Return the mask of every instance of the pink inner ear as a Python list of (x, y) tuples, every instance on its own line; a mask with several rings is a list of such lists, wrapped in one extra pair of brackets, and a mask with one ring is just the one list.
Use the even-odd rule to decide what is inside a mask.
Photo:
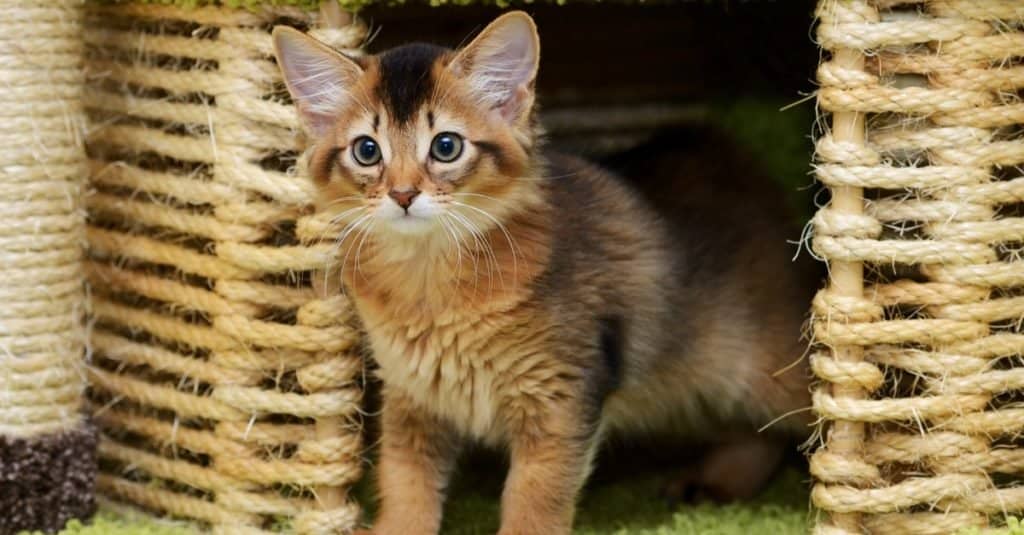
[(334, 52), (319, 45), (311, 38), (298, 34), (288, 34), (280, 35), (276, 41), (277, 57), (291, 95), (302, 118), (314, 135), (321, 136), (326, 134), (332, 126), (335, 117), (348, 95), (348, 87), (355, 82), (361, 72), (356, 64)]
[(524, 104), (528, 101), (531, 92), (526, 85), (519, 85), (514, 92), (512, 96), (508, 101), (497, 108), (502, 117), (507, 121), (511, 121), (517, 118), (523, 110)]
[(530, 93), (529, 86), (535, 74), (538, 55), (535, 33), (531, 25), (523, 20), (514, 19), (505, 21), (498, 27), (494, 28), (481, 39), (471, 44), (466, 53), (470, 59), (469, 70), (465, 77), (481, 104), (490, 108), (498, 109), (503, 117), (510, 120), (520, 113), (522, 105), (528, 98)]
[(496, 37), (504, 41), (494, 56), (494, 70), (508, 70), (508, 82), (514, 85), (526, 84), (533, 73), (533, 68), (535, 60), (534, 42), (531, 34), (523, 31), (516, 31), (520, 28), (511, 28), (499, 33)]
[(296, 101), (296, 109), (309, 128), (311, 132), (318, 136), (324, 136), (330, 132), (333, 124), (333, 115), (326, 113), (321, 113), (314, 110), (307, 104), (300, 101)]

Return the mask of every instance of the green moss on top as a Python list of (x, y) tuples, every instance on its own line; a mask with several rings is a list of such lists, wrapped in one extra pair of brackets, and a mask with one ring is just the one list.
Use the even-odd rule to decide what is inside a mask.
[[(171, 5), (189, 8), (212, 5), (236, 8), (255, 9), (262, 6), (295, 6), (305, 9), (318, 9), (321, 0), (91, 0), (110, 3), (128, 3), (132, 2)], [(370, 5), (394, 6), (416, 2), (432, 6), (457, 5), (492, 5), (500, 7), (507, 7), (513, 5), (527, 5), (540, 2), (561, 5), (565, 4), (570, 0), (336, 0), (344, 9), (354, 11)], [(619, 3), (626, 2), (643, 3), (645, 0), (614, 0)], [(599, 2), (602, 0), (573, 0), (577, 2)]]
[[(320, 5), (320, 0), (91, 0), (103, 3), (140, 3), (170, 5), (192, 8), (208, 5), (252, 9), (268, 5), (275, 6), (288, 5), (301, 7), (305, 9), (315, 9)], [(338, 0), (343, 5), (352, 0)], [(370, 3), (366, 1), (361, 3)]]

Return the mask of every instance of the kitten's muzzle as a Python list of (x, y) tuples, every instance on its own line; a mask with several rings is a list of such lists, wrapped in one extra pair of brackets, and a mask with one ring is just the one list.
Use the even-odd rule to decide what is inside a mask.
[(415, 189), (400, 191), (392, 189), (388, 194), (402, 209), (407, 210), (417, 196), (419, 195), (420, 191)]

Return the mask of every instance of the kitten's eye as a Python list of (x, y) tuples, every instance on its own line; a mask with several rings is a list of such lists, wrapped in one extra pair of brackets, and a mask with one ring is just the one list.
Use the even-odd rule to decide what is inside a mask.
[(461, 155), (463, 148), (463, 138), (457, 134), (449, 132), (446, 132), (436, 135), (431, 144), (430, 153), (433, 158), (441, 162), (451, 162), (457, 159)]
[(381, 158), (381, 151), (379, 146), (375, 140), (367, 136), (363, 136), (356, 139), (352, 146), (352, 153), (353, 157), (360, 165), (367, 166), (371, 166), (377, 164)]

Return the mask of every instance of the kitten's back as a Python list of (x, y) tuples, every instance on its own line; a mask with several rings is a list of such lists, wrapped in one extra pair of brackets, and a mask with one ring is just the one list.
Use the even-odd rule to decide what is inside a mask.
[[(586, 227), (597, 230), (595, 242), (602, 243), (608, 256), (625, 255), (635, 258), (634, 267), (665, 263), (671, 266), (658, 278), (642, 268), (617, 270), (613, 263), (592, 261), (615, 279), (632, 324), (626, 340), (636, 348), (627, 352), (625, 385), (606, 408), (614, 430), (665, 429), (666, 425), (692, 433), (695, 428), (707, 427), (706, 418), (718, 419), (720, 424), (750, 419), (758, 426), (779, 415), (807, 405), (805, 366), (797, 366), (806, 345), (801, 339), (801, 325), (819, 278), (817, 265), (805, 254), (794, 263), (792, 241), (800, 235), (782, 190), (760, 171), (758, 165), (724, 135), (707, 127), (666, 133), (641, 146), (605, 160), (604, 167), (615, 172), (588, 169), (575, 179), (590, 186), (561, 186), (564, 190), (590, 187), (602, 210), (588, 210)], [(798, 430), (803, 424), (796, 418), (783, 426)], [(651, 247), (664, 254), (651, 255)]]

